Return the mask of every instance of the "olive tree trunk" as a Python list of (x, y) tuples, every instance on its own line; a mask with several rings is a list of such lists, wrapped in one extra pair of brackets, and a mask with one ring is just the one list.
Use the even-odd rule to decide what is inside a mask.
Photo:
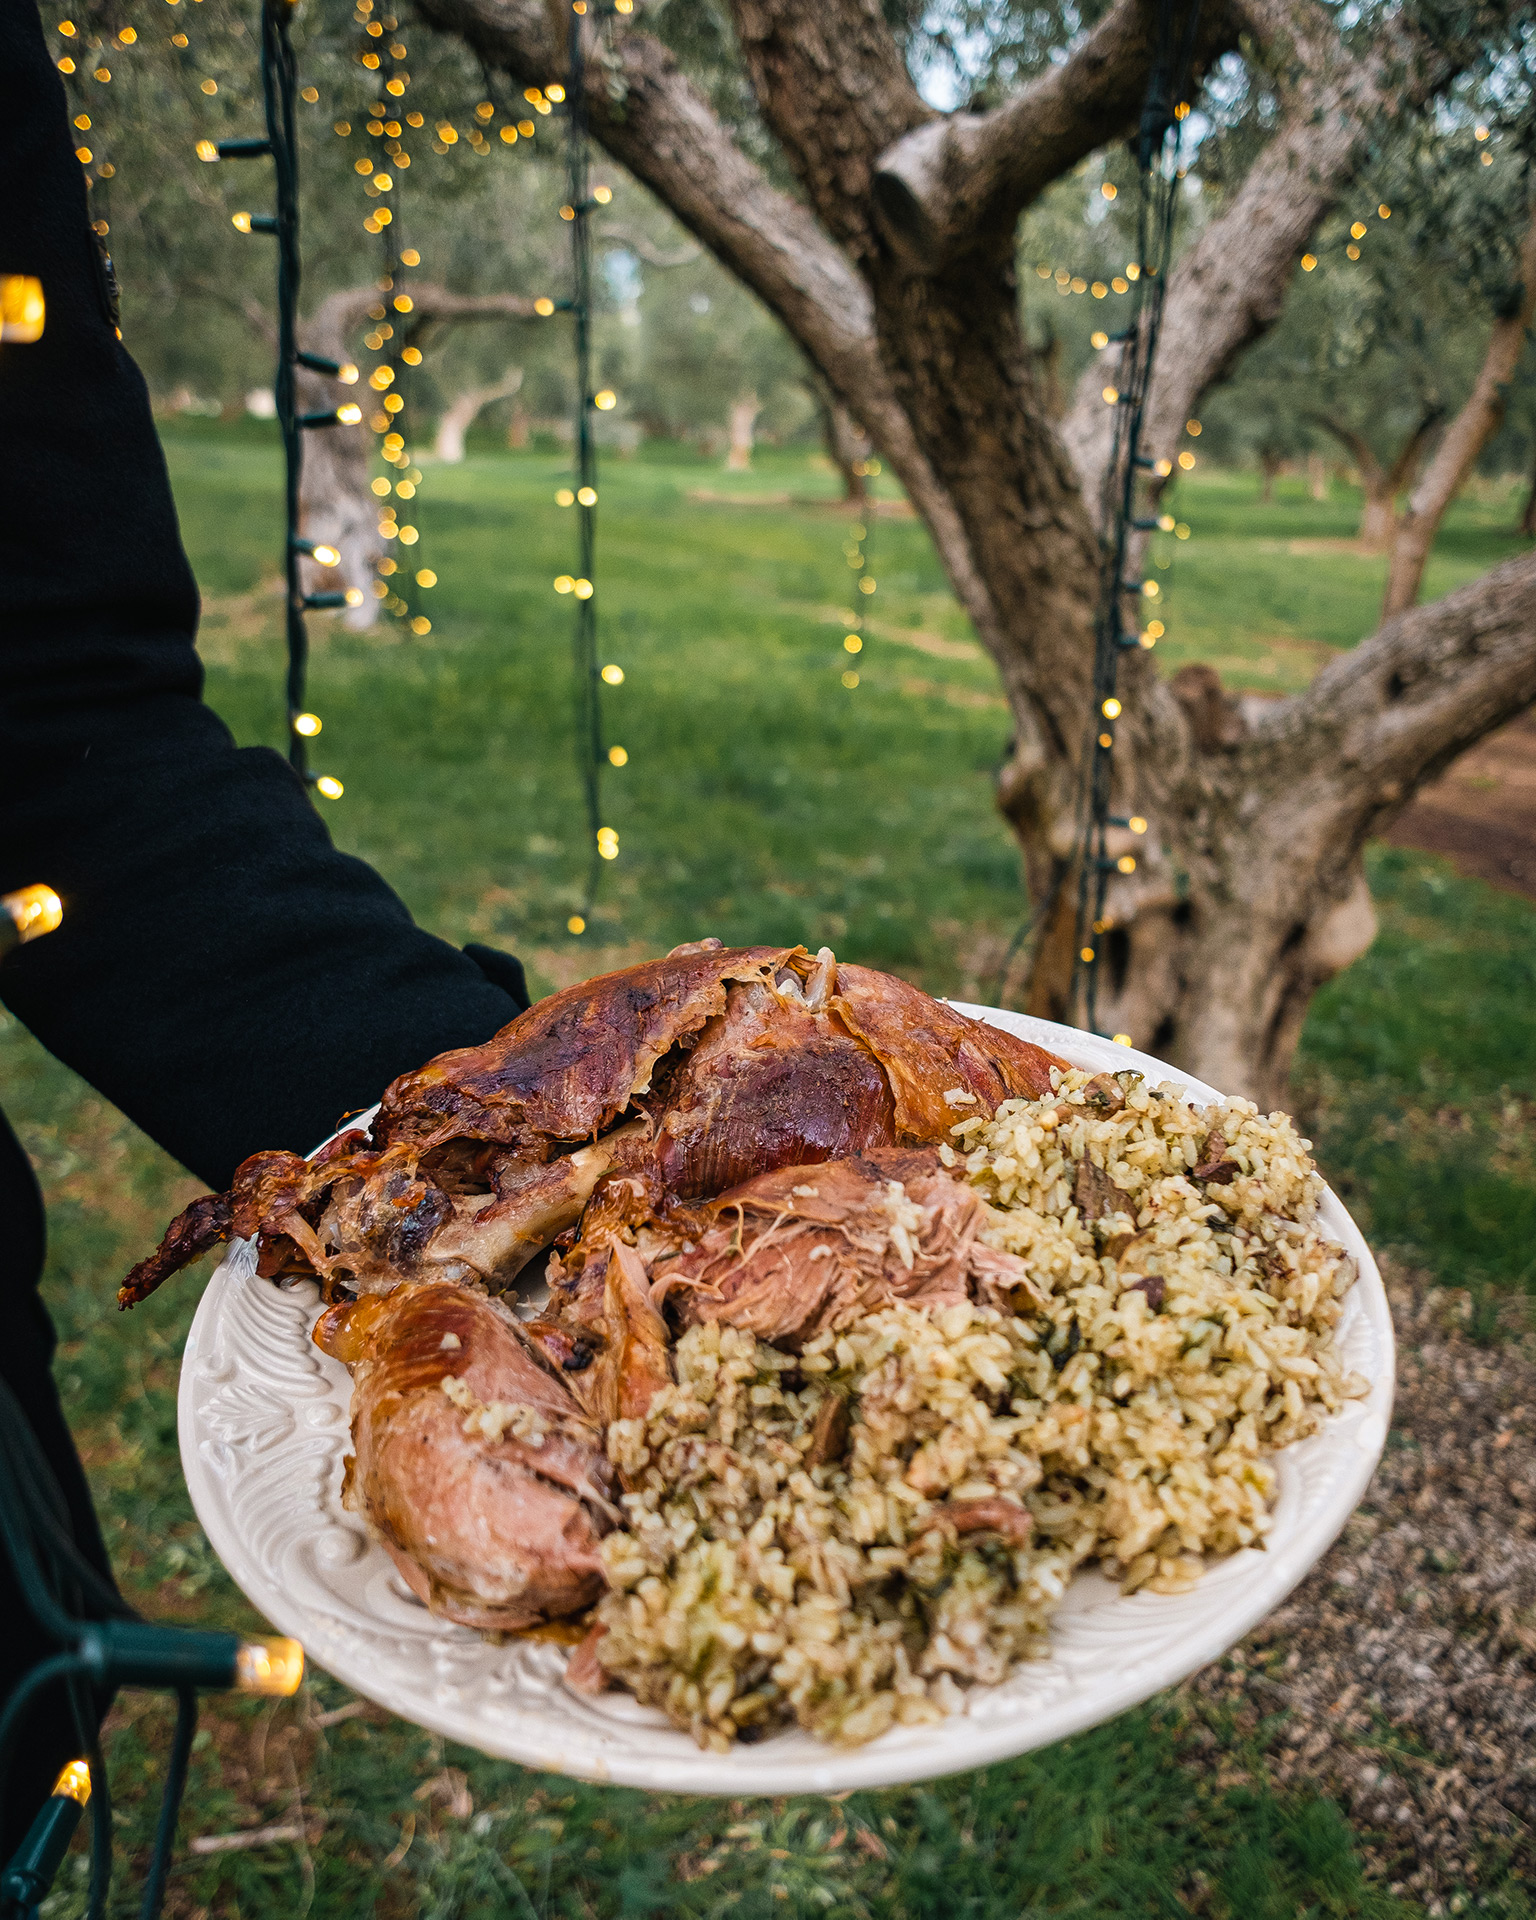
[[(588, 104), (592, 134), (776, 314), (900, 479), (1003, 683), (1016, 730), (999, 797), (1019, 837), (1038, 923), (1028, 1004), (1070, 1018), (1079, 789), (1088, 723), (1101, 534), (1094, 515), (1112, 424), (1100, 396), (1111, 362), (1091, 364), (1064, 418), (1057, 420), (1021, 328), (1013, 249), (1018, 218), (1050, 183), (1135, 127), (1147, 85), (1156, 0), (1118, 0), (1067, 56), (992, 110), (939, 115), (919, 97), (877, 0), (731, 0), (739, 51), (759, 112), (799, 190), (787, 195), (729, 134), (665, 46), (639, 23), (594, 27), (591, 72), (606, 78)], [(1229, 1090), (1278, 1097), (1311, 993), (1369, 943), (1373, 922), (1360, 861), (1364, 842), (1458, 752), (1536, 698), (1536, 556), (1513, 561), (1440, 604), (1395, 617), (1301, 693), (1249, 718), (1208, 670), (1167, 683), (1141, 648), (1125, 656), (1114, 811), (1149, 820), (1134, 874), (1115, 878), (1101, 960), (1100, 1020)], [(1367, 43), (1346, 45), (1331, 14), (1309, 0), (1244, 0), (1201, 7), (1195, 56), (1201, 67), (1244, 43), (1256, 49), (1276, 101), (1273, 135), (1172, 275), (1143, 444), (1150, 456), (1172, 458), (1200, 398), (1277, 318), (1297, 259), (1356, 174), (1380, 117), (1431, 98), (1473, 53), (1446, 32), (1421, 45), (1401, 15), (1383, 16)], [(421, 0), (421, 13), (526, 87), (563, 74), (566, 13), (534, 0)]]

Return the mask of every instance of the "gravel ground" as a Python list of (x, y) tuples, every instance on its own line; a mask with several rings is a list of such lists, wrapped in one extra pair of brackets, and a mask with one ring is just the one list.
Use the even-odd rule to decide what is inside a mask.
[[(1469, 1298), (1386, 1268), (1400, 1348), (1397, 1403), (1387, 1450), (1367, 1496), (1335, 1547), (1289, 1601), (1227, 1659), (1188, 1683), (1198, 1746), (1232, 1753), (1235, 1731), (1278, 1785), (1325, 1791), (1351, 1815), (1374, 1879), (1425, 1902), (1431, 1914), (1468, 1910), (1493, 1890), (1536, 1886), (1536, 1344), (1526, 1301), (1508, 1305), (1495, 1343), (1480, 1344), (1468, 1334), (1473, 1315)], [(1241, 1771), (1228, 1759), (1222, 1775), (1235, 1780)]]

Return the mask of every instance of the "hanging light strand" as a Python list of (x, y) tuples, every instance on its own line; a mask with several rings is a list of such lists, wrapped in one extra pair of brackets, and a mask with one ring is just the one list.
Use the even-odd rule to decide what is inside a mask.
[(298, 413), (297, 368), (301, 365), (324, 376), (340, 377), (340, 364), (298, 349), (297, 312), (301, 274), (296, 117), (297, 69), (289, 32), (288, 0), (262, 0), (260, 66), (267, 136), (219, 142), (214, 155), (218, 160), (272, 158), (277, 210), (273, 215), (235, 214), (237, 231), (275, 236), (278, 247), (277, 286), (278, 347), (274, 394), (285, 460), (285, 630), (287, 654), (285, 701), (289, 761), (300, 778), (328, 798), (339, 798), (343, 787), (333, 776), (312, 774), (308, 765), (307, 742), (318, 730), (305, 702), (308, 656), (307, 611), (340, 607), (350, 603), (347, 591), (305, 593), (301, 569), (305, 557), (334, 565), (332, 551), (302, 537), (300, 501), (304, 431), (355, 425), (362, 415), (355, 403), (306, 414)]
[(568, 84), (564, 103), (567, 117), (567, 206), (561, 211), (571, 227), (572, 289), (569, 305), (573, 323), (576, 388), (574, 442), (578, 520), (578, 575), (566, 588), (576, 599), (573, 635), (576, 749), (588, 829), (588, 860), (583, 909), (570, 923), (589, 921), (603, 862), (618, 857), (618, 834), (602, 820), (603, 719), (597, 641), (597, 612), (594, 580), (598, 489), (598, 463), (594, 432), (595, 412), (613, 407), (613, 395), (594, 391), (591, 330), (591, 212), (597, 203), (591, 195), (589, 139), (586, 106), (586, 53), (583, 20), (591, 0), (570, 0)]
[(1137, 246), (1141, 271), (1131, 284), (1132, 312), (1121, 334), (1119, 368), (1102, 395), (1114, 415), (1100, 498), (1103, 558), (1096, 625), (1091, 707), (1085, 732), (1080, 791), (1074, 952), (1069, 1004), (1088, 1030), (1097, 1033), (1104, 935), (1111, 929), (1106, 905), (1111, 875), (1135, 872), (1137, 855), (1110, 853), (1110, 829), (1132, 825), (1113, 813), (1116, 724), (1123, 710), (1117, 687), (1121, 653), (1144, 642), (1134, 619), (1127, 623), (1127, 602), (1142, 593), (1142, 582), (1126, 579), (1135, 534), (1156, 527), (1157, 520), (1136, 517), (1136, 491), (1141, 481), (1167, 478), (1172, 463), (1154, 462), (1141, 452), (1141, 434), (1163, 313), (1177, 197), (1181, 127), (1189, 108), (1175, 105), (1188, 81), (1199, 2), (1193, 0), (1179, 34), (1175, 32), (1174, 0), (1160, 0), (1153, 65), (1134, 150), (1138, 183)]

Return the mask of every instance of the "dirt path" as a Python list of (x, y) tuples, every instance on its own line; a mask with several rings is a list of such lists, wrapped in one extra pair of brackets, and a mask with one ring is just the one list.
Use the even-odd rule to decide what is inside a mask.
[(1464, 874), (1484, 879), (1497, 886), (1536, 899), (1536, 712), (1529, 712), (1475, 746), (1413, 802), (1384, 837), (1391, 843), (1444, 855)]
[(1467, 1296), (1429, 1288), (1390, 1266), (1386, 1272), (1400, 1348), (1397, 1398), (1387, 1451), (1369, 1491), (1340, 1540), (1296, 1593), (1228, 1658), (1190, 1682), (1187, 1696), (1210, 1720), (1195, 1739), (1223, 1775), (1242, 1777), (1229, 1725), (1263, 1752), (1265, 1769), (1283, 1785), (1321, 1790), (1343, 1804), (1378, 1879), (1425, 1902), (1431, 1914), (1456, 1913), (1505, 1874), (1528, 1884), (1536, 1872), (1536, 1369), (1529, 1336), (1482, 1346), (1469, 1337)]

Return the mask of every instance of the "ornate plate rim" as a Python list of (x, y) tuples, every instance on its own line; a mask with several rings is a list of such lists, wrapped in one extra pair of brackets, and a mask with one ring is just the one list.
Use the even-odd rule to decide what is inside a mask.
[[(307, 1337), (315, 1312), (311, 1290), (270, 1291), (270, 1302), (299, 1303), (282, 1314), (307, 1352), (291, 1356), (299, 1372), (310, 1366), (321, 1384), (296, 1391), (286, 1450), (310, 1473), (311, 1504), (293, 1498), (285, 1567), (240, 1519), (231, 1490), (255, 1471), (216, 1431), (214, 1405), (240, 1369), (225, 1345), (252, 1267), (248, 1243), (239, 1243), (216, 1269), (199, 1304), (183, 1351), (177, 1421), (184, 1472), (198, 1520), (234, 1581), (274, 1627), (303, 1641), (311, 1658), (354, 1691), (446, 1737), (528, 1766), (638, 1788), (725, 1795), (831, 1792), (904, 1783), (989, 1764), (1079, 1733), (1139, 1704), (1222, 1655), (1283, 1600), (1326, 1552), (1365, 1492), (1386, 1442), (1395, 1378), (1393, 1325), (1379, 1271), (1360, 1230), (1330, 1189), (1324, 1200), (1323, 1221), (1359, 1262), (1340, 1336), (1368, 1342), (1376, 1368), (1369, 1395), (1326, 1423), (1320, 1434), (1281, 1452), (1277, 1531), (1302, 1497), (1299, 1462), (1327, 1472), (1327, 1487), (1281, 1545), (1231, 1556), (1187, 1594), (1121, 1596), (1097, 1573), (1078, 1576), (1058, 1617), (1057, 1646), (1050, 1661), (1029, 1664), (999, 1688), (974, 1688), (967, 1710), (931, 1727), (894, 1729), (863, 1747), (837, 1750), (795, 1731), (721, 1755), (704, 1751), (625, 1695), (584, 1702), (560, 1685), (558, 1648), (524, 1641), (493, 1650), (474, 1633), (420, 1616), (414, 1660), (400, 1654), (400, 1630), (373, 1614), (359, 1630), (313, 1598), (323, 1567), (373, 1569), (371, 1594), (390, 1563), (339, 1508), (340, 1402), (346, 1373), (314, 1350)], [(957, 1010), (1001, 1026), (1093, 1069), (1134, 1067), (1202, 1102), (1221, 1097), (1204, 1083), (1138, 1050), (1026, 1015), (956, 1000)], [(546, 1694), (554, 1711), (535, 1713), (448, 1678), (455, 1658), (477, 1648), (517, 1670), (508, 1683)], [(1042, 1700), (1005, 1698), (1018, 1683), (1066, 1664), (1060, 1645), (1074, 1630), (1090, 1644), (1091, 1679), (1058, 1686)], [(1165, 1641), (1152, 1655), (1124, 1662), (1104, 1653), (1123, 1637), (1157, 1640), (1159, 1624)]]

